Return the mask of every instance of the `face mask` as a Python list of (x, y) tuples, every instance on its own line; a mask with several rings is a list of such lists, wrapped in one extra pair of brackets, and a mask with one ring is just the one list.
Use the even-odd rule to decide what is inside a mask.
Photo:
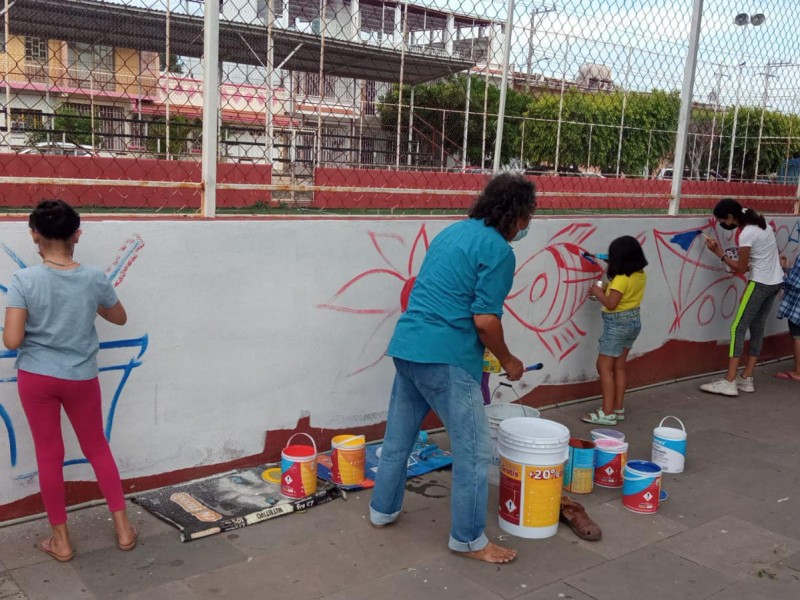
[(737, 229), (738, 226), (735, 224), (729, 224), (720, 222), (719, 224), (721, 228), (730, 231)]
[(526, 227), (526, 228), (519, 230), (517, 233), (511, 241), (513, 242), (517, 242), (525, 238), (528, 233), (530, 227)]

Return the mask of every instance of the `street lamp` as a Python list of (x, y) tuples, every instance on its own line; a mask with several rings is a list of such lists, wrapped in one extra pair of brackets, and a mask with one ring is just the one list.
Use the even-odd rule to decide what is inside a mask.
[[(742, 69), (745, 63), (744, 58), (744, 44), (746, 37), (746, 29), (743, 29), (740, 55), (742, 59), (738, 66), (736, 93), (736, 100), (732, 130), (728, 170), (727, 181), (731, 181), (733, 162), (739, 107), (740, 109), (740, 96)], [(736, 26), (746, 28), (748, 24), (756, 27), (762, 25), (766, 19), (765, 15), (761, 13), (750, 15), (746, 13), (741, 13), (735, 16), (734, 23)]]

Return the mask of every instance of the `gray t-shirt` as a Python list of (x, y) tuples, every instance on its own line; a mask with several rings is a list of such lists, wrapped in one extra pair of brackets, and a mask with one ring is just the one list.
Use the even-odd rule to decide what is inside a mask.
[(98, 373), (96, 358), (99, 348), (99, 343), (95, 323), (98, 306), (110, 308), (117, 304), (118, 298), (111, 283), (100, 268), (82, 265), (70, 270), (54, 270), (42, 264), (17, 271), (12, 277), (7, 294), (7, 307), (26, 308), (27, 314), (24, 340), (19, 350), (16, 367), (27, 372), (70, 380), (87, 380), (96, 377)]

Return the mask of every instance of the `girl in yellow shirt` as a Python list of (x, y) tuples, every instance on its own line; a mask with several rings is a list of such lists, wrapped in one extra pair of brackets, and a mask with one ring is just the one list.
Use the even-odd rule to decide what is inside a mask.
[(626, 360), (631, 348), (641, 329), (640, 308), (646, 284), (644, 269), (648, 263), (639, 242), (633, 236), (622, 236), (612, 241), (609, 247), (607, 275), (609, 282), (605, 289), (600, 285), (594, 285), (588, 293), (602, 304), (603, 333), (599, 341), (599, 353), (596, 364), (602, 389), (603, 404), (602, 408), (582, 416), (580, 420), (593, 424), (613, 426), (624, 419), (623, 399), (626, 387)]

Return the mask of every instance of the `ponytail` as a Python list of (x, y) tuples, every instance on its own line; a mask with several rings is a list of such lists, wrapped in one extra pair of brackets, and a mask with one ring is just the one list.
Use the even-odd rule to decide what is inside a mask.
[(728, 214), (732, 216), (740, 226), (750, 225), (754, 225), (766, 231), (767, 226), (766, 219), (760, 214), (752, 209), (743, 207), (740, 203), (730, 198), (726, 198), (719, 201), (713, 211), (714, 216), (721, 220), (727, 219)]

